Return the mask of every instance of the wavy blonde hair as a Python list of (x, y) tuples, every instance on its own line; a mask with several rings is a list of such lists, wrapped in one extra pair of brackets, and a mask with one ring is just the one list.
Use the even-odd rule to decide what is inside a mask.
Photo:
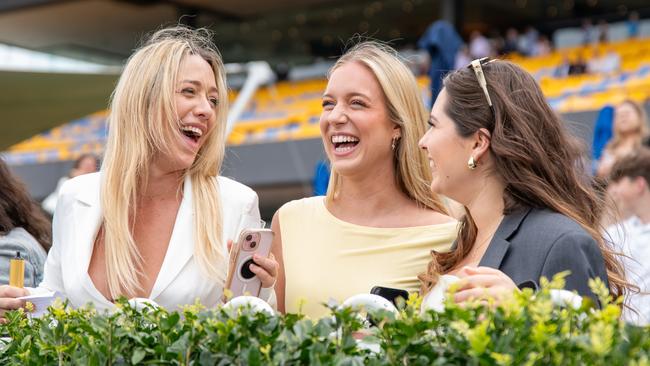
[(225, 131), (228, 99), (224, 67), (220, 56), (212, 41), (211, 33), (204, 29), (193, 30), (180, 26), (160, 30), (154, 33), (145, 44), (130, 57), (112, 95), (108, 120), (108, 140), (102, 170), (101, 201), (103, 214), (102, 223), (107, 281), (111, 296), (131, 295), (141, 288), (138, 278), (142, 273), (142, 260), (132, 234), (134, 217), (139, 189), (147, 185), (147, 178), (151, 159), (158, 153), (169, 153), (180, 137), (180, 122), (175, 106), (174, 95), (179, 69), (185, 57), (189, 55), (198, 55), (208, 62), (213, 70), (218, 91), (219, 106), (216, 110), (216, 122), (209, 132), (192, 165), (184, 174), (191, 178), (193, 203), (195, 254), (202, 269), (215, 280), (223, 282), (225, 278), (226, 259), (221, 236), (222, 228), (222, 217), (218, 186), (215, 182), (223, 160), (225, 147)]
[[(428, 114), (425, 108), (414, 76), (394, 49), (389, 46), (373, 41), (365, 41), (357, 44), (341, 56), (329, 72), (330, 76), (337, 69), (346, 63), (357, 62), (365, 66), (374, 74), (384, 94), (390, 120), (401, 128), (401, 137), (394, 151), (395, 180), (401, 191), (419, 205), (446, 214), (447, 210), (439, 198), (430, 188), (431, 174), (427, 157), (423, 150), (418, 147), (419, 138), (426, 132), (426, 123), (428, 119)], [(331, 174), (327, 194), (327, 200), (332, 201), (337, 197), (341, 182), (340, 176), (333, 167)]]

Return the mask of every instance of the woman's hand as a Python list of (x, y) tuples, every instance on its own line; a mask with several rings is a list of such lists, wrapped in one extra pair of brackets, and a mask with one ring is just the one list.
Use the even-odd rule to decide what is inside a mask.
[(460, 303), (471, 300), (486, 300), (490, 298), (498, 301), (504, 297), (512, 295), (515, 291), (519, 291), (515, 283), (504, 273), (496, 269), (488, 267), (472, 267), (466, 266), (460, 270), (457, 274), (460, 279), (458, 289), (454, 295), (454, 301)]
[[(274, 286), (277, 280), (279, 264), (275, 259), (274, 255), (271, 253), (268, 258), (264, 258), (256, 254), (253, 255), (253, 259), (255, 263), (249, 266), (250, 270), (260, 279), (263, 288), (269, 288)], [(227, 247), (229, 252), (232, 250), (233, 242), (232, 240), (227, 240)]]
[(6, 323), (5, 313), (10, 310), (14, 310), (25, 307), (26, 301), (24, 300), (19, 300), (16, 298), (29, 295), (29, 291), (23, 288), (20, 288), (7, 285), (2, 285), (0, 288), (0, 323), (2, 324)]
[(274, 286), (277, 280), (278, 272), (279, 265), (272, 253), (268, 258), (264, 258), (254, 253), (253, 258), (255, 264), (251, 264), (249, 267), (252, 272), (256, 274), (261, 281), (263, 288), (269, 288)]

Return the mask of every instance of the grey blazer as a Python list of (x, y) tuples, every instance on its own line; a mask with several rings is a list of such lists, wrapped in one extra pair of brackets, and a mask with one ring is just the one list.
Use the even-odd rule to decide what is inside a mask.
[(548, 210), (525, 208), (506, 215), (495, 233), (479, 265), (498, 269), (506, 274), (520, 287), (537, 287), (542, 276), (550, 279), (555, 274), (567, 270), (571, 272), (566, 279), (566, 290), (576, 290), (582, 296), (589, 296), (596, 300), (588, 285), (588, 279), (599, 277), (608, 285), (606, 269), (602, 253), (596, 242), (578, 223), (564, 215)]

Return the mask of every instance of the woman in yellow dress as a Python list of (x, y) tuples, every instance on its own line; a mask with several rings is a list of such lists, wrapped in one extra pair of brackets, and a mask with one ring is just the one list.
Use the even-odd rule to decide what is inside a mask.
[(414, 76), (392, 48), (372, 42), (364, 42), (357, 45), (340, 58), (330, 71), (328, 84), (322, 99), (323, 108), (320, 125), (324, 148), (333, 169), (327, 195), (296, 200), (283, 205), (274, 216), (272, 227), (275, 233), (274, 254), (281, 266), (276, 289), (279, 311), (301, 312), (313, 318), (324, 316), (329, 312), (323, 304), (334, 298), (339, 303), (352, 295), (369, 292), (374, 285), (416, 291), (420, 283), (417, 278), (431, 257), (431, 250), (447, 251), (456, 237), (457, 222), (449, 216), (440, 198), (429, 190), (430, 174), (425, 154), (418, 147), (418, 139), (426, 130), (427, 114)]

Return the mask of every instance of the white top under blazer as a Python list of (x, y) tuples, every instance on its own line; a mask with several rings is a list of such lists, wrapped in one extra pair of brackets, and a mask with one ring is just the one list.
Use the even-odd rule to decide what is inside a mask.
[[(92, 173), (71, 179), (63, 185), (53, 221), (53, 244), (49, 252), (44, 271), (44, 277), (37, 291), (41, 290), (58, 291), (76, 308), (92, 301), (97, 309), (111, 309), (115, 305), (105, 298), (95, 287), (88, 273), (89, 264), (95, 241), (101, 222), (100, 191), (100, 173)], [(170, 311), (179, 310), (179, 306), (194, 303), (197, 299), (205, 306), (209, 308), (219, 304), (223, 293), (223, 284), (210, 278), (203, 273), (194, 255), (193, 214), (193, 202), (191, 181), (188, 176), (184, 181), (183, 195), (171, 236), (169, 245), (159, 272), (148, 298)], [(261, 223), (257, 195), (251, 188), (219, 175), (214, 182), (219, 185), (223, 223), (223, 251), (227, 258), (226, 239), (237, 240), (240, 231), (245, 228), (259, 228)], [(265, 300), (275, 301), (274, 291), (263, 291), (260, 297)]]

